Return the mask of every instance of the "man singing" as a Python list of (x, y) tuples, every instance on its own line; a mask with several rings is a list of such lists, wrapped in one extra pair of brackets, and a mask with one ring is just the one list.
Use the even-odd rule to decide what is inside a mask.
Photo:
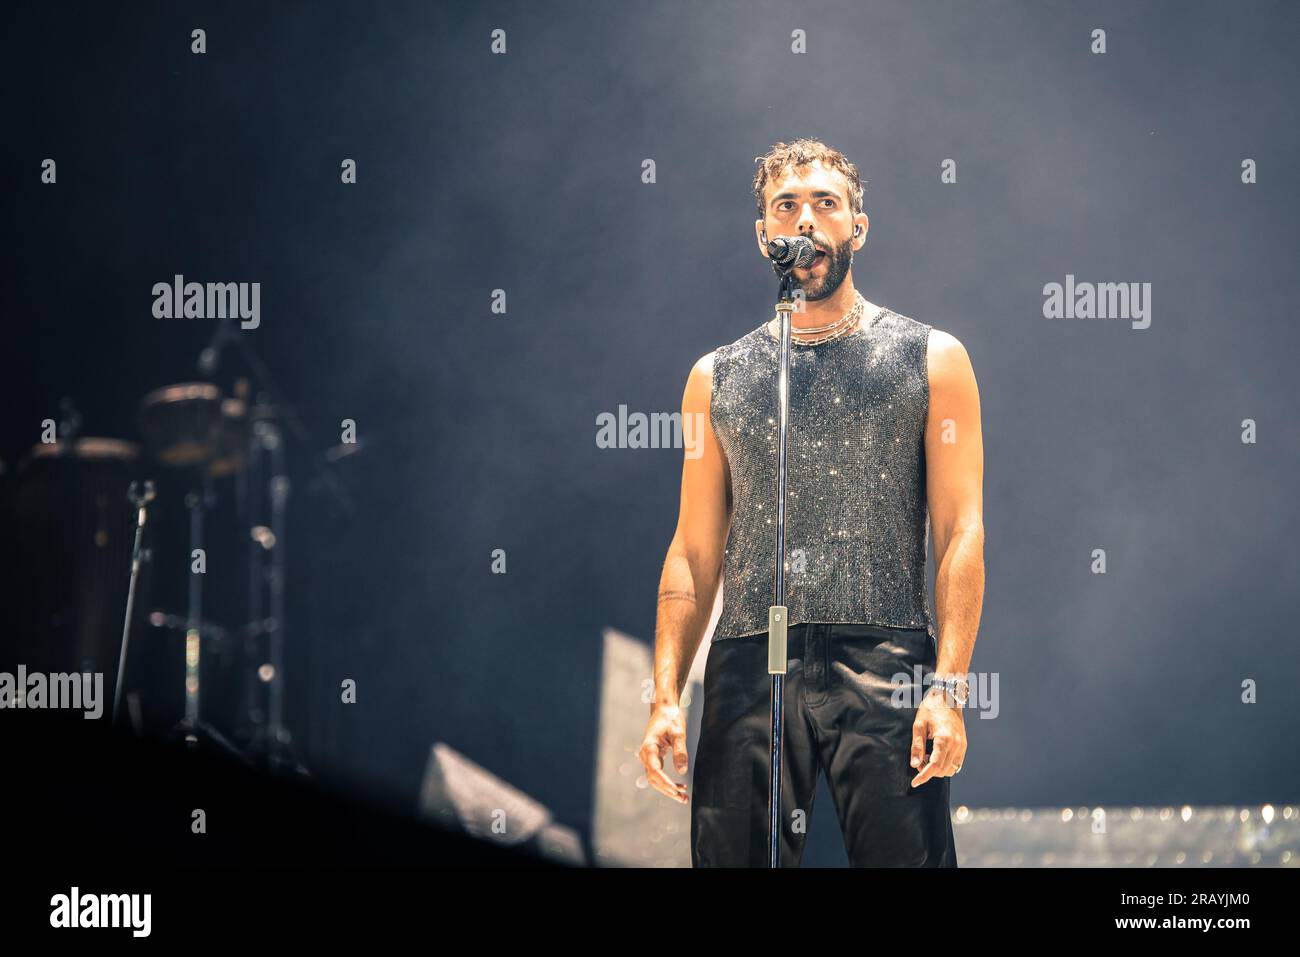
[[(819, 251), (812, 266), (794, 270), (805, 301), (793, 315), (789, 389), (785, 576), (789, 629), (785, 688), (780, 851), (783, 866), (799, 866), (819, 770), (825, 771), (851, 865), (956, 867), (949, 807), (949, 779), (962, 768), (967, 744), (962, 710), (983, 597), (982, 442), (977, 384), (967, 351), (955, 337), (862, 298), (853, 281), (853, 254), (863, 248), (869, 227), (858, 170), (842, 153), (814, 140), (777, 143), (758, 163), (753, 186), (759, 214), (754, 231), (764, 257), (769, 236), (806, 236)], [(652, 787), (686, 804), (687, 789), (664, 772), (669, 754), (679, 775), (687, 772), (686, 729), (678, 701), (722, 584), (723, 604), (708, 653), (691, 812), (691, 847), (694, 866), (767, 866), (771, 680), (767, 668), (768, 613), (773, 602), (777, 481), (779, 324), (773, 319), (698, 360), (687, 379), (682, 414), (708, 416), (701, 454), (685, 456), (678, 523), (665, 562), (658, 596), (654, 702), (640, 755)], [(926, 562), (931, 522), (935, 539), (937, 632), (929, 609)]]

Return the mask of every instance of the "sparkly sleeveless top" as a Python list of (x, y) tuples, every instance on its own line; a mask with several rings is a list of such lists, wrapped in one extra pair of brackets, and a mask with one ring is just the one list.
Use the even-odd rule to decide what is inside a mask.
[[(873, 318), (864, 316), (855, 332), (813, 346), (792, 340), (787, 445), (785, 602), (790, 626), (804, 622), (848, 622), (923, 629), (937, 635), (929, 608), (926, 570), (929, 524), (925, 490), (924, 434), (929, 400), (927, 349), (930, 326), (884, 308)], [(730, 469), (733, 509), (723, 565), (723, 607), (712, 641), (766, 632), (774, 588), (778, 423), (777, 395), (779, 343), (766, 324), (714, 352), (710, 419)]]

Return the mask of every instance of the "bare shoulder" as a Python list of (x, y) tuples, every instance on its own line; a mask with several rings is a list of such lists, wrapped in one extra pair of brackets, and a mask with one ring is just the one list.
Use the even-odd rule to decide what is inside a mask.
[(974, 378), (973, 367), (967, 349), (959, 339), (951, 334), (932, 326), (928, 333), (927, 360), (928, 371), (932, 384), (959, 382)]
[(968, 362), (969, 358), (963, 343), (956, 337), (951, 334), (936, 327), (931, 327), (929, 331), (928, 352), (931, 362), (936, 360), (941, 364), (948, 363), (965, 358)]
[(713, 367), (713, 351), (699, 358), (689, 373), (683, 398), (683, 406), (689, 411), (708, 411), (711, 403)]

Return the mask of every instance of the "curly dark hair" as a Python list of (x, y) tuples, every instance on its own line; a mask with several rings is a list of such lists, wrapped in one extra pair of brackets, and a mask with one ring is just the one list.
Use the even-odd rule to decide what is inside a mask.
[(803, 166), (819, 160), (828, 168), (839, 172), (846, 178), (849, 188), (849, 200), (851, 211), (856, 214), (862, 212), (864, 185), (857, 168), (843, 153), (818, 140), (806, 138), (799, 138), (790, 143), (776, 142), (766, 155), (754, 158), (758, 165), (753, 182), (753, 191), (759, 218), (763, 219), (766, 215), (764, 198), (765, 188), (769, 180), (779, 176), (786, 168)]

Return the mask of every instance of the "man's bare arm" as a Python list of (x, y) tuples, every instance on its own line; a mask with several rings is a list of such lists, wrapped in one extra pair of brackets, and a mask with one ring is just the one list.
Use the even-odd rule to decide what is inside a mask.
[(968, 674), (981, 614), (984, 584), (982, 497), (983, 461), (981, 417), (977, 383), (969, 357), (962, 343), (947, 333), (932, 329), (929, 347), (930, 398), (925, 441), (927, 465), (927, 497), (935, 544), (936, 569), (935, 598), (939, 629), (937, 672), (943, 674)]
[[(934, 535), (937, 567), (935, 592), (939, 631), (935, 673), (946, 676), (968, 674), (981, 613), (984, 583), (982, 497), (983, 456), (978, 391), (970, 359), (961, 343), (949, 334), (932, 329), (928, 347), (929, 405), (925, 439), (928, 505)], [(927, 693), (918, 707), (912, 730), (911, 766), (918, 771), (910, 786), (918, 787), (935, 777), (949, 777), (959, 772), (966, 758), (968, 744), (961, 710), (943, 693)], [(927, 761), (926, 741), (934, 741)]]
[(678, 523), (664, 563), (659, 587), (655, 636), (655, 705), (677, 705), (710, 617), (720, 580), (722, 560), (729, 523), (726, 463), (711, 425), (712, 354), (700, 358), (689, 375), (682, 402), (683, 430), (689, 416), (698, 447), (685, 450)]
[(661, 793), (683, 804), (688, 801), (685, 785), (673, 781), (664, 771), (664, 757), (671, 752), (677, 773), (685, 774), (688, 769), (685, 721), (678, 701), (708, 623), (719, 583), (729, 521), (727, 466), (712, 429), (709, 413), (712, 387), (712, 354), (702, 358), (690, 372), (683, 397), (683, 434), (695, 441), (685, 449), (678, 523), (664, 563), (658, 596), (654, 670), (654, 699), (639, 756), (646, 769), (647, 782)]

